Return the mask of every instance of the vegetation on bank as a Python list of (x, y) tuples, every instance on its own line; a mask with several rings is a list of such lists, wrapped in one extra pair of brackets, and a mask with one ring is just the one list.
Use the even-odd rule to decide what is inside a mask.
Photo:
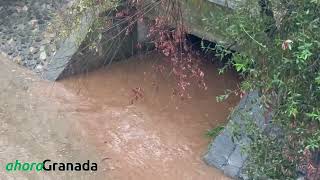
[[(240, 89), (234, 90), (228, 92), (237, 94), (258, 89), (260, 90), (265, 108), (273, 113), (272, 124), (282, 130), (282, 138), (270, 136), (253, 124), (246, 127), (252, 142), (246, 149), (250, 155), (247, 163), (246, 172), (251, 179), (293, 179), (297, 177), (299, 170), (310, 179), (317, 179), (320, 175), (319, 171), (320, 131), (320, 13), (320, 0), (247, 0), (240, 4), (231, 14), (219, 17), (203, 17), (205, 29), (214, 31), (217, 27), (226, 31), (221, 31), (229, 42), (235, 42), (227, 48), (218, 45), (212, 49), (220, 57), (229, 56), (232, 52), (229, 48), (234, 47), (239, 51), (232, 54), (232, 60), (227, 63), (226, 67), (221, 69), (221, 73), (231, 66), (235, 68), (243, 78)], [(200, 85), (205, 88), (203, 79), (204, 75), (199, 66), (191, 47), (186, 42), (185, 36), (186, 30), (184, 26), (183, 17), (179, 4), (180, 0), (169, 0), (155, 1), (151, 3), (144, 3), (140, 1), (122, 1), (135, 8), (135, 12), (131, 13), (125, 9), (117, 10), (119, 3), (107, 0), (80, 0), (79, 4), (75, 6), (72, 13), (80, 14), (90, 7), (97, 7), (100, 3), (107, 4), (106, 9), (114, 8), (118, 12), (114, 15), (122, 18), (122, 22), (131, 22), (124, 31), (129, 31), (133, 23), (143, 19), (146, 12), (160, 5), (167, 12), (165, 16), (156, 16), (154, 25), (152, 25), (150, 35), (157, 50), (167, 56), (172, 66), (172, 73), (178, 78), (178, 90), (185, 91), (190, 83), (190, 79), (196, 78)], [(95, 29), (103, 31), (115, 25), (102, 23), (98, 20)], [(170, 27), (175, 22), (175, 30)], [(216, 130), (209, 135), (217, 135)], [(66, 27), (75, 27), (72, 23)]]
[(212, 129), (207, 131), (206, 134), (208, 137), (214, 138), (218, 136), (219, 134), (225, 127), (220, 125), (221, 126), (218, 126)]
[[(210, 16), (205, 18), (208, 28), (214, 29), (217, 25), (221, 29), (225, 29), (224, 34), (230, 42), (235, 41), (240, 52), (234, 53), (229, 65), (234, 67), (244, 78), (240, 90), (246, 92), (259, 89), (266, 109), (273, 112), (272, 125), (282, 128), (283, 138), (269, 136), (255, 125), (247, 126), (252, 142), (247, 149), (250, 154), (246, 171), (251, 179), (289, 179), (298, 177), (298, 170), (306, 175), (308, 179), (316, 179), (320, 177), (319, 169), (320, 133), (320, 13), (320, 0), (247, 0), (244, 4), (240, 4), (238, 8), (231, 14), (223, 17), (218, 17), (220, 21), (212, 23)], [(231, 52), (227, 50), (220, 51), (219, 55), (223, 57)]]

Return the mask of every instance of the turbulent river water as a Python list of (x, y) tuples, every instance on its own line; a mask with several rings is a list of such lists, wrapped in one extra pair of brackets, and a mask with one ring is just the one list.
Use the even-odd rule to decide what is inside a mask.
[[(57, 130), (67, 128), (68, 133), (72, 132), (72, 136), (79, 136), (76, 143), (85, 144), (83, 151), (88, 147), (96, 154), (100, 170), (104, 172), (104, 179), (127, 180), (197, 180), (228, 179), (213, 167), (207, 166), (201, 159), (207, 148), (210, 138), (205, 135), (206, 131), (218, 125), (224, 124), (230, 111), (239, 100), (235, 97), (231, 97), (228, 101), (221, 103), (216, 103), (216, 96), (222, 94), (227, 89), (235, 89), (238, 81), (235, 75), (230, 72), (223, 75), (219, 75), (215, 66), (210, 63), (204, 64), (205, 77), (208, 89), (204, 90), (195, 85), (190, 88), (189, 92), (191, 98), (182, 100), (178, 97), (174, 96), (172, 92), (176, 86), (176, 82), (173, 76), (155, 71), (154, 65), (161, 64), (163, 57), (156, 54), (135, 57), (121, 62), (113, 63), (110, 67), (102, 69), (83, 75), (77, 75), (55, 83), (40, 82), (29, 88), (31, 92), (37, 92), (44, 102), (41, 104), (50, 104), (43, 107), (41, 111), (58, 111), (54, 116), (63, 116), (63, 121), (57, 119), (53, 126), (58, 126)], [(138, 100), (133, 100), (135, 90), (143, 94)], [(41, 117), (50, 117), (53, 112), (48, 112)], [(77, 153), (73, 153), (73, 157), (77, 157)], [(60, 126), (58, 122), (65, 122)], [(43, 108), (47, 106), (51, 108)]]

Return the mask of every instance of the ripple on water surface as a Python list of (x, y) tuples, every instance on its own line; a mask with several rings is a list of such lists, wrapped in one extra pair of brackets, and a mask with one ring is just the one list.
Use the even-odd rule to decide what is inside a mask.
[[(75, 126), (81, 133), (89, 137), (93, 147), (97, 147), (107, 174), (110, 178), (123, 180), (128, 179), (138, 180), (161, 179), (171, 180), (188, 179), (204, 180), (208, 179), (227, 179), (219, 171), (204, 164), (201, 158), (206, 149), (210, 139), (204, 135), (208, 129), (224, 123), (231, 108), (237, 103), (238, 99), (234, 97), (223, 103), (216, 103), (216, 96), (222, 94), (226, 88), (233, 89), (237, 84), (237, 78), (232, 74), (218, 75), (217, 68), (208, 63), (204, 67), (208, 89), (206, 91), (194, 86), (189, 91), (192, 98), (184, 100), (174, 96), (172, 92), (176, 84), (174, 77), (156, 71), (152, 66), (163, 63), (161, 56), (153, 54), (129, 59), (130, 60), (114, 63), (109, 69), (103, 69), (84, 75), (75, 76), (58, 83), (56, 87), (61, 86), (69, 93), (60, 94), (58, 98), (70, 107), (65, 110), (72, 113), (77, 120)], [(143, 97), (132, 103), (132, 93), (135, 89), (143, 92)]]

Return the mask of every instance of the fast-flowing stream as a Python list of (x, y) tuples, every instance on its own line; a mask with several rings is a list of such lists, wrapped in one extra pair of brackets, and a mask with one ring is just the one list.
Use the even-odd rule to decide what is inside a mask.
[[(154, 55), (133, 58), (114, 64), (108, 69), (102, 69), (87, 75), (73, 77), (62, 82), (64, 86), (75, 94), (85, 99), (78, 107), (76, 111), (81, 118), (79, 122), (82, 131), (92, 137), (94, 144), (106, 158), (105, 162), (109, 165), (110, 175), (115, 179), (164, 179), (168, 180), (189, 179), (218, 179), (223, 177), (214, 169), (206, 166), (200, 158), (206, 150), (209, 140), (205, 135), (206, 130), (224, 123), (229, 112), (229, 108), (234, 106), (237, 101), (235, 98), (225, 103), (216, 103), (216, 96), (223, 93), (227, 89), (235, 88), (236, 78), (230, 74), (221, 76), (217, 74), (217, 70), (212, 64), (208, 63), (209, 67), (205, 68), (206, 78), (208, 87), (206, 91), (195, 85), (189, 90), (191, 98), (186, 100), (173, 96), (172, 90), (177, 86), (174, 78), (155, 71), (154, 66), (161, 63), (161, 56)], [(138, 96), (136, 92), (143, 94), (136, 101), (133, 96)]]
[[(68, 137), (73, 137), (65, 141), (71, 145), (65, 147), (65, 151), (73, 147), (75, 142), (84, 148), (78, 150), (79, 154), (72, 152), (68, 159), (87, 159), (92, 158), (98, 161), (99, 171), (103, 172), (104, 179), (127, 180), (197, 180), (228, 179), (217, 170), (206, 165), (201, 159), (207, 148), (210, 138), (205, 135), (206, 131), (218, 125), (223, 125), (231, 109), (238, 102), (238, 98), (232, 96), (228, 101), (221, 103), (216, 103), (216, 96), (221, 94), (227, 89), (235, 89), (238, 80), (235, 75), (231, 73), (219, 75), (215, 66), (210, 63), (204, 65), (205, 77), (208, 89), (204, 90), (195, 85), (189, 89), (190, 98), (183, 100), (172, 93), (176, 83), (173, 76), (155, 71), (154, 66), (161, 63), (162, 56), (155, 54), (150, 54), (111, 64), (112, 66), (83, 75), (76, 76), (54, 83), (42, 82), (36, 83), (27, 89), (41, 99), (41, 103), (32, 102), (35, 107), (33, 113), (40, 111), (37, 115), (26, 116), (31, 111), (25, 112), (26, 122), (24, 126), (28, 126), (27, 119), (40, 118), (40, 113), (42, 119), (48, 119), (55, 132), (68, 131)], [(23, 102), (26, 94), (18, 101)], [(50, 135), (49, 140), (58, 138)], [(58, 156), (63, 160), (65, 153)], [(41, 152), (49, 154), (51, 150)], [(41, 125), (44, 130), (47, 126)]]

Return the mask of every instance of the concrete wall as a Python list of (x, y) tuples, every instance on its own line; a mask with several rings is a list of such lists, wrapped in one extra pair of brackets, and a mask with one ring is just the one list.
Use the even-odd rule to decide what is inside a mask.
[[(59, 11), (64, 11), (63, 8), (71, 6), (74, 0), (62, 0), (56, 1), (46, 0), (42, 1), (34, 0), (24, 0), (18, 1), (4, 0), (0, 2), (0, 13), (4, 18), (0, 18), (0, 51), (15, 62), (39, 73), (46, 79), (53, 81), (72, 74), (89, 71), (104, 65), (114, 58), (128, 57), (132, 52), (137, 42), (143, 42), (147, 40), (146, 35), (149, 31), (146, 25), (139, 22), (135, 30), (128, 37), (124, 37), (123, 32), (117, 39), (110, 41), (115, 33), (121, 31), (121, 27), (115, 28), (104, 34), (104, 44), (102, 50), (106, 52), (101, 55), (91, 52), (78, 50), (85, 46), (89, 30), (94, 20), (94, 12), (88, 11), (82, 18), (79, 28), (74, 29), (72, 33), (66, 38), (60, 41), (57, 35), (47, 30), (49, 24), (54, 23), (55, 13), (59, 13)], [(205, 30), (205, 25), (202, 19), (211, 16), (222, 16), (236, 6), (237, 0), (181, 0), (183, 5), (185, 21), (189, 31), (189, 33), (211, 41), (215, 41), (223, 44), (225, 38), (220, 34), (221, 30), (217, 29), (209, 32)], [(114, 53), (120, 49), (121, 53)]]
[(228, 44), (225, 37), (222, 35), (222, 31), (226, 31), (224, 29), (220, 29), (217, 25), (215, 29), (210, 29), (210, 32), (206, 27), (206, 22), (203, 21), (204, 18), (209, 18), (213, 21), (210, 23), (214, 24), (217, 17), (222, 17), (229, 13), (231, 13), (232, 9), (236, 7), (237, 1), (235, 0), (182, 0), (182, 7), (184, 15), (182, 16), (185, 18), (185, 22), (188, 28), (190, 34), (192, 34), (204, 39), (222, 44)]
[(134, 24), (128, 34), (123, 30), (127, 25), (127, 23), (123, 23), (119, 26), (117, 21), (121, 21), (121, 19), (115, 20), (111, 26), (114, 27), (102, 33), (100, 43), (97, 44), (99, 51), (88, 50), (88, 45), (90, 45), (89, 39), (95, 38), (98, 34), (89, 33), (89, 30), (94, 22), (95, 12), (89, 11), (82, 17), (79, 28), (75, 29), (61, 44), (55, 55), (51, 60), (43, 73), (43, 78), (54, 81), (74, 74), (85, 73), (92, 70), (109, 64), (113, 61), (127, 58), (135, 53), (135, 46), (137, 42), (137, 26)]
[[(60, 42), (59, 43), (59, 50), (58, 48), (55, 54), (50, 60), (45, 70), (44, 71), (42, 76), (46, 79), (54, 81), (59, 79), (61, 76), (65, 71), (66, 70), (70, 72), (71, 71), (66, 69), (70, 68), (78, 63), (77, 62), (76, 60), (72, 59), (75, 55), (77, 53), (82, 41), (84, 41), (91, 26), (94, 21), (94, 14), (92, 11), (88, 11), (81, 19), (79, 28), (75, 29), (68, 37)], [(67, 73), (64, 74), (67, 75)]]
[[(147, 40), (146, 36), (148, 32), (147, 25), (140, 22), (139, 21), (135, 27), (136, 29), (126, 38), (123, 33), (118, 39), (110, 41), (112, 38), (116, 31), (121, 31), (121, 29), (114, 29), (104, 34), (103, 42), (107, 42), (102, 48), (105, 53), (102, 55), (98, 55), (88, 51), (84, 52), (78, 50), (86, 44), (80, 43), (86, 40), (87, 33), (93, 22), (94, 21), (92, 12), (88, 12), (82, 19), (80, 28), (75, 30), (68, 38), (61, 42), (60, 46), (55, 55), (50, 61), (43, 73), (43, 78), (50, 80), (56, 80), (73, 74), (86, 72), (107, 64), (113, 59), (118, 59), (127, 57), (133, 54), (134, 49), (137, 42), (143, 42)], [(236, 0), (209, 0), (211, 1), (203, 0), (182, 0), (183, 10), (186, 26), (188, 27), (189, 33), (208, 40), (217, 42), (221, 44), (228, 44), (218, 28), (214, 31), (210, 30), (210, 32), (205, 30), (205, 23), (201, 20), (205, 17), (219, 16), (223, 16), (227, 13), (230, 13), (231, 9), (236, 7)], [(120, 53), (115, 53), (115, 50), (122, 52)]]

